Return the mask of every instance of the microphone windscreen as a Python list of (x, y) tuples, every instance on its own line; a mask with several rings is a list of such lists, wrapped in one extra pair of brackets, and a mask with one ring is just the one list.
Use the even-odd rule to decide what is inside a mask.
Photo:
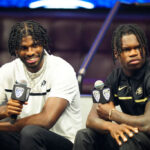
[(97, 80), (94, 85), (94, 88), (98, 90), (102, 90), (104, 86), (104, 82), (100, 80)]

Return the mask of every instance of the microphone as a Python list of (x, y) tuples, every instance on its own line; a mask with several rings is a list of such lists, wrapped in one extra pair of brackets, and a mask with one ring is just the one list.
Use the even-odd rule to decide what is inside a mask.
[(110, 89), (110, 88), (105, 86), (103, 81), (99, 80), (97, 80), (94, 85), (94, 90), (93, 88), (92, 95), (93, 103), (100, 103), (104, 104), (108, 102), (112, 99), (112, 95)]
[(97, 80), (94, 84), (94, 88), (98, 90), (102, 90), (104, 86), (104, 82), (100, 80)]
[[(18, 83), (17, 80), (13, 87), (11, 98), (15, 100), (21, 101), (23, 103), (27, 101), (28, 100), (31, 88), (27, 87), (27, 82), (24, 80), (20, 80)], [(13, 114), (15, 115), (11, 115), (11, 121), (10, 121), (12, 124), (15, 123), (16, 119), (17, 119), (17, 115)]]

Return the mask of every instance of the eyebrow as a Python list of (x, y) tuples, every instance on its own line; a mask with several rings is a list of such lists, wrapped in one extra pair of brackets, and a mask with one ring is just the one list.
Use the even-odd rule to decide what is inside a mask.
[(135, 45), (137, 46), (133, 46), (129, 47), (131, 46), (125, 47), (120, 48), (123, 50), (129, 50), (133, 48), (135, 49), (136, 48), (141, 48), (141, 45)]

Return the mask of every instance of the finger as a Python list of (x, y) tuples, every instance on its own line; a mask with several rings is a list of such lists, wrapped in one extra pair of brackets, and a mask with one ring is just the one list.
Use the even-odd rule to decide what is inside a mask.
[(9, 106), (7, 108), (7, 112), (9, 113), (14, 112), (19, 113), (23, 110), (17, 107)]
[(16, 115), (20, 115), (21, 112), (16, 111), (12, 110), (8, 110), (8, 114), (11, 115), (15, 114)]
[(7, 102), (17, 103), (21, 103), (21, 101), (12, 99), (11, 99)]
[(134, 132), (128, 131), (126, 133), (130, 138), (133, 137), (134, 134), (132, 133)]
[(97, 106), (98, 109), (100, 109), (102, 105), (100, 102)]
[(101, 114), (98, 108), (96, 108), (96, 110), (99, 116)]
[(124, 141), (122, 142), (127, 142), (128, 139), (127, 138), (124, 134), (123, 131), (121, 134), (120, 132), (120, 138)]
[(127, 125), (123, 125), (123, 130), (122, 128), (123, 133), (126, 133), (129, 137), (133, 137), (133, 131), (130, 129), (134, 129), (133, 128)]
[(119, 134), (118, 134), (114, 136), (116, 141), (119, 146), (123, 145), (122, 144), (121, 140), (119, 138)]
[(23, 104), (22, 103), (12, 102), (8, 102), (7, 104), (8, 106), (12, 106), (20, 108), (24, 107), (23, 106)]
[(135, 133), (138, 133), (138, 128), (133, 127), (129, 126), (127, 128)]
[(134, 134), (133, 133), (131, 130), (125, 129), (125, 131), (124, 131), (129, 137), (133, 137)]
[(96, 108), (97, 113), (100, 114), (101, 114), (100, 109), (100, 107), (98, 105)]
[(22, 103), (25, 105), (26, 105), (29, 103), (27, 102)]
[(97, 105), (96, 110), (99, 111), (99, 107)]
[(133, 131), (134, 133), (138, 133), (138, 128), (134, 128)]
[(138, 128), (136, 127), (134, 127), (124, 124), (121, 125), (123, 126), (127, 129), (133, 131), (134, 133), (138, 133)]

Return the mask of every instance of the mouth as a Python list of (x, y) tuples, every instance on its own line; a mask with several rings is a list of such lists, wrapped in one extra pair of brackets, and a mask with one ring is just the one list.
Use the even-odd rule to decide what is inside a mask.
[(39, 58), (37, 57), (33, 57), (31, 58), (26, 58), (26, 63), (31, 64), (36, 64), (34, 63), (38, 62)]
[(130, 60), (128, 63), (131, 65), (136, 65), (140, 63), (142, 61), (139, 59), (132, 59), (134, 60)]

